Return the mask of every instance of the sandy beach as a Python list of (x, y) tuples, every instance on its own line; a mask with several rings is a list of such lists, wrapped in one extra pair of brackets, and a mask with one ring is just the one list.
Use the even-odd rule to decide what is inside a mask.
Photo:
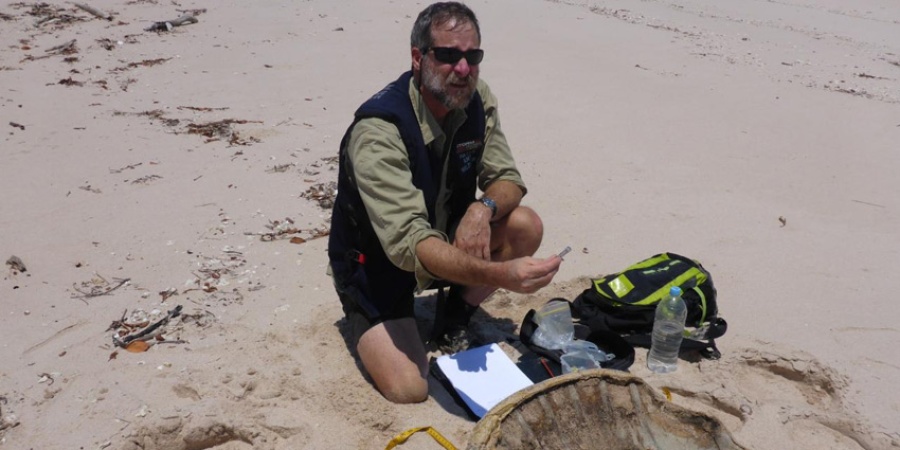
[[(0, 261), (0, 414), (0, 448), (93, 450), (382, 449), (397, 433), (430, 425), (463, 449), (475, 425), (436, 382), (426, 403), (402, 406), (389, 403), (370, 385), (344, 343), (341, 308), (326, 271), (326, 246), (339, 142), (357, 106), (409, 67), (409, 28), (426, 1), (187, 2), (90, 0), (96, 15), (71, 3), (0, 2)], [(646, 367), (646, 350), (639, 349), (631, 373), (672, 392), (674, 403), (718, 417), (739, 443), (750, 449), (900, 449), (900, 333), (896, 268), (900, 262), (900, 78), (900, 4), (889, 0), (677, 1), (484, 0), (467, 2), (480, 18), (485, 56), (480, 72), (500, 101), (500, 118), (529, 191), (524, 201), (543, 217), (546, 232), (539, 257), (573, 247), (552, 285), (533, 295), (496, 292), (475, 318), (475, 332), (499, 342), (513, 359), (525, 348), (512, 340), (525, 313), (553, 297), (575, 298), (595, 278), (666, 250), (698, 259), (712, 273), (729, 330), (719, 341), (722, 360), (681, 363), (675, 375), (654, 375)], [(112, 337), (159, 321), (181, 307), (148, 349), (116, 346)], [(416, 303), (423, 331), (430, 327), (434, 293), (425, 292)], [(416, 435), (403, 448), (441, 448), (426, 435)], [(165, 27), (186, 14), (197, 22)]]

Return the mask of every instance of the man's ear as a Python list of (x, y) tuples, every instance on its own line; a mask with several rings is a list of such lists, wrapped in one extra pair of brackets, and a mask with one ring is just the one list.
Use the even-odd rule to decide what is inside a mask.
[(412, 68), (414, 73), (418, 73), (420, 69), (423, 55), (420, 49), (416, 47), (412, 47), (411, 50)]

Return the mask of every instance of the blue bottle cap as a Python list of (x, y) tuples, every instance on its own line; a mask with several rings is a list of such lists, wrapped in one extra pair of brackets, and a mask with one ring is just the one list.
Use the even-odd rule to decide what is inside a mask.
[(680, 296), (682, 295), (682, 291), (680, 287), (676, 286), (674, 286), (670, 288), (670, 296)]

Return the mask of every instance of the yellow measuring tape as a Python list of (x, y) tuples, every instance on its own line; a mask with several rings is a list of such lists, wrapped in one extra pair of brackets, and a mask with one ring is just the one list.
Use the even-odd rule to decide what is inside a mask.
[(450, 443), (444, 436), (430, 426), (416, 428), (410, 429), (394, 437), (388, 444), (385, 450), (390, 450), (395, 448), (396, 446), (404, 444), (413, 434), (424, 431), (429, 435), (445, 449), (448, 450), (457, 450), (457, 448)]

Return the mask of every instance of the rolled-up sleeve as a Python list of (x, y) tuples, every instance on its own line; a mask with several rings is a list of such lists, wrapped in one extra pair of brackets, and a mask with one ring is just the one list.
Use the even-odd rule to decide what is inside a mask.
[(377, 236), (389, 260), (400, 269), (415, 273), (419, 291), (426, 288), (437, 278), (426, 270), (416, 256), (416, 248), (419, 242), (430, 237), (437, 237), (448, 242), (448, 237), (443, 233), (431, 227), (423, 194), (413, 183), (408, 153), (395, 125), (379, 118), (367, 118), (358, 122), (351, 133), (347, 154), (352, 166), (362, 200)]
[(519, 186), (524, 195), (527, 189), (517, 168), (508, 143), (500, 125), (497, 99), (492, 93), (489, 87), (483, 80), (479, 80), (478, 91), (483, 101), (486, 119), (485, 145), (482, 159), (477, 167), (479, 174), (478, 181), (479, 187), (483, 192), (492, 183), (499, 180), (504, 180), (512, 182)]

